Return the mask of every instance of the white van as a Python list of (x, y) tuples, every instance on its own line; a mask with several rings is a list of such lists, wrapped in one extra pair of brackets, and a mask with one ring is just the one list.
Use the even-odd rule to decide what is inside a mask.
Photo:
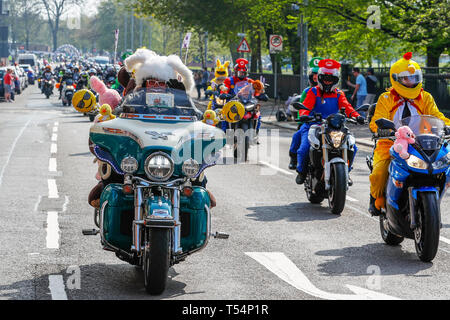
[(18, 64), (29, 64), (36, 72), (37, 64), (37, 58), (35, 54), (25, 53), (27, 54), (19, 54), (18, 57)]

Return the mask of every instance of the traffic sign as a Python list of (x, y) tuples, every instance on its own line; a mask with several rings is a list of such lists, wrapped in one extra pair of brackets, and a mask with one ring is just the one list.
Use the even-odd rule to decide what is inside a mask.
[(279, 52), (283, 51), (282, 50), (282, 43), (283, 41), (282, 36), (278, 35), (270, 35), (269, 42), (269, 50), (271, 54)]
[(239, 45), (237, 49), (237, 52), (249, 52), (251, 51), (249, 46), (248, 43), (245, 38), (243, 38)]

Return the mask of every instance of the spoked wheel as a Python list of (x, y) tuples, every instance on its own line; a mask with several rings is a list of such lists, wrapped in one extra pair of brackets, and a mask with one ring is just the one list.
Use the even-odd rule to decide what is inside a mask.
[(425, 192), (420, 194), (418, 210), (417, 227), (414, 231), (416, 252), (420, 259), (425, 262), (429, 262), (433, 260), (437, 252), (439, 243), (440, 232), (439, 209), (439, 205), (435, 193)]
[(329, 199), (329, 206), (333, 214), (340, 215), (344, 208), (346, 200), (347, 182), (346, 180), (345, 165), (344, 163), (333, 163), (331, 167), (330, 178), (330, 187), (328, 201)]
[(394, 234), (388, 230), (388, 228), (387, 223), (388, 223), (387, 219), (384, 215), (380, 215), (379, 221), (380, 225), (380, 230), (383, 241), (387, 244), (393, 246), (399, 245), (404, 239), (404, 237), (401, 237)]
[(150, 294), (155, 295), (161, 294), (165, 290), (168, 274), (168, 270), (170, 266), (170, 230), (165, 228), (153, 228), (147, 231), (147, 238), (148, 240), (144, 252), (144, 283), (146, 291)]
[(315, 204), (319, 204), (323, 201), (324, 197), (313, 193), (312, 190), (313, 186), (312, 185), (312, 178), (311, 173), (308, 173), (305, 180), (305, 191), (308, 199), (311, 203)]

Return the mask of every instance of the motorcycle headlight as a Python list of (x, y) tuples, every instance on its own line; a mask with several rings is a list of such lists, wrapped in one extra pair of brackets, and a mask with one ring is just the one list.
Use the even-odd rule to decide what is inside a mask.
[(334, 148), (338, 148), (341, 146), (344, 135), (344, 133), (340, 131), (333, 131), (329, 133), (329, 135), (333, 144)]
[(438, 170), (446, 168), (450, 166), (450, 153), (448, 153), (448, 154), (432, 164), (432, 166), (434, 170)]
[(182, 172), (189, 178), (193, 178), (198, 172), (200, 168), (200, 166), (198, 162), (196, 160), (192, 159), (185, 160), (182, 166)]
[(428, 165), (426, 162), (419, 158), (413, 155), (410, 155), (409, 159), (406, 161), (408, 165), (409, 166), (413, 168), (425, 170), (428, 169)]
[(121, 169), (126, 173), (132, 174), (138, 170), (138, 161), (133, 157), (129, 156), (129, 157), (124, 158), (121, 163)]
[(162, 152), (156, 152), (147, 157), (144, 167), (146, 173), (149, 179), (159, 181), (163, 181), (168, 180), (172, 176), (174, 169), (174, 164), (172, 159), (166, 154)]

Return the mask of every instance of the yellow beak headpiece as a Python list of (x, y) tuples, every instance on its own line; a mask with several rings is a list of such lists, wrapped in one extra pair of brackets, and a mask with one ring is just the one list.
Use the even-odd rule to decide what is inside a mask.
[(418, 97), (422, 89), (422, 82), (423, 78), (421, 68), (415, 61), (411, 60), (412, 56), (412, 52), (408, 52), (399, 60), (393, 64), (390, 70), (390, 80), (393, 87), (399, 95), (408, 99), (414, 99)]

